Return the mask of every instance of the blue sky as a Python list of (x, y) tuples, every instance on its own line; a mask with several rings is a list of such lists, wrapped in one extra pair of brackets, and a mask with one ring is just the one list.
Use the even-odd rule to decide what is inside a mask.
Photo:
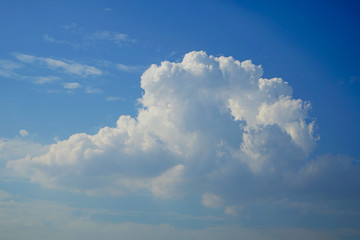
[(0, 239), (100, 239), (257, 239), (358, 239), (360, 235), (360, 179), (359, 158), (360, 117), (359, 22), (359, 5), (350, 1), (187, 1), (0, 1), (0, 28), (3, 34), (0, 40), (0, 214)]

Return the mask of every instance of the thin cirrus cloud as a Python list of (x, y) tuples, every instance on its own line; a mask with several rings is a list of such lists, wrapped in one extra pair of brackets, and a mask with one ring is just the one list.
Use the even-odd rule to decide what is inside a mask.
[(7, 77), (11, 77), (15, 75), (16, 75), (15, 70), (16, 69), (21, 68), (21, 65), (18, 63), (12, 62), (14, 61), (4, 59), (0, 59), (0, 76)]
[[(46, 153), (25, 156), (20, 159), (7, 162), (7, 168), (15, 173), (47, 188), (60, 188), (92, 195), (104, 194), (123, 195), (146, 191), (158, 198), (167, 198), (180, 197), (189, 194), (199, 194), (204, 206), (214, 208), (223, 208), (225, 213), (236, 216), (239, 211), (243, 211), (247, 203), (259, 201), (270, 195), (280, 200), (284, 194), (289, 197), (299, 195), (310, 198), (315, 194), (329, 200), (335, 190), (326, 185), (333, 183), (340, 188), (335, 191), (342, 191), (342, 195), (358, 198), (355, 182), (360, 183), (359, 167), (352, 164), (352, 160), (344, 156), (321, 155), (312, 160), (306, 160), (318, 141), (318, 137), (315, 131), (316, 121), (308, 115), (312, 104), (306, 101), (292, 98), (292, 89), (289, 84), (280, 78), (262, 78), (263, 70), (261, 66), (256, 66), (249, 60), (241, 62), (231, 57), (214, 57), (201, 51), (188, 53), (180, 63), (164, 61), (159, 65), (152, 65), (141, 76), (141, 86), (145, 92), (139, 100), (141, 106), (136, 117), (120, 116), (115, 127), (104, 127), (93, 135), (82, 133), (72, 135), (68, 139), (52, 144)], [(338, 177), (337, 182), (329, 181), (335, 173)]]
[(39, 76), (35, 77), (30, 77), (32, 78), (34, 83), (40, 85), (52, 83), (56, 81), (60, 80), (60, 78), (55, 76)]
[[(43, 34), (43, 40), (46, 42), (67, 45), (76, 48), (81, 48), (85, 47), (86, 48), (92, 46), (98, 42), (103, 41), (101, 42), (106, 42), (113, 43), (119, 46), (123, 46), (124, 44), (128, 44), (135, 43), (137, 40), (133, 38), (129, 37), (129, 35), (125, 33), (114, 31), (98, 31), (84, 34), (82, 29), (75, 23), (73, 23), (66, 25), (62, 26), (63, 30), (70, 31), (80, 36), (80, 40), (76, 41), (73, 41), (58, 39), (48, 35), (49, 34)], [(111, 11), (110, 9), (106, 11)]]
[(40, 64), (50, 69), (63, 71), (64, 73), (77, 75), (80, 76), (97, 76), (102, 74), (101, 70), (95, 67), (77, 63), (72, 61), (66, 60), (60, 60), (51, 58), (39, 57), (36, 56), (19, 53), (14, 56), (20, 61), (24, 63), (33, 64)]
[(100, 31), (90, 34), (89, 33), (86, 37), (87, 40), (100, 40), (112, 42), (116, 44), (121, 45), (125, 43), (132, 43), (136, 42), (136, 40), (129, 37), (127, 34), (114, 31)]
[(115, 96), (107, 96), (109, 97), (105, 98), (106, 101), (111, 102), (117, 101), (124, 100), (123, 98)]
[(82, 86), (78, 83), (76, 82), (72, 82), (70, 83), (64, 83), (64, 88), (71, 90), (73, 90), (81, 87)]
[(64, 25), (61, 27), (66, 30), (74, 30), (79, 29), (78, 25), (75, 23), (72, 23)]
[(121, 71), (130, 72), (143, 72), (146, 68), (143, 66), (136, 66), (130, 65), (120, 64), (116, 64), (117, 69)]
[(52, 37), (51, 38), (48, 34), (44, 34), (43, 37), (44, 41), (51, 43), (63, 44), (71, 46), (76, 48), (81, 47), (81, 44), (76, 43), (69, 41), (56, 39)]
[(90, 94), (98, 94), (102, 93), (102, 90), (98, 88), (93, 88), (89, 86), (87, 86), (85, 90), (85, 93)]
[(40, 85), (54, 82), (60, 80), (60, 78), (55, 76), (28, 76), (22, 75), (16, 72), (16, 70), (23, 68), (25, 66), (22, 64), (9, 60), (0, 59), (0, 76), (19, 80), (29, 80), (34, 83)]

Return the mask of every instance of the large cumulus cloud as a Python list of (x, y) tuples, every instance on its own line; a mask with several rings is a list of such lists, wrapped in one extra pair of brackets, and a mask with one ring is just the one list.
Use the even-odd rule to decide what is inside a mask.
[(179, 63), (165, 61), (158, 65), (153, 65), (142, 74), (141, 85), (144, 92), (139, 101), (141, 106), (136, 117), (120, 116), (115, 127), (104, 127), (95, 136), (82, 133), (72, 135), (67, 139), (51, 145), (45, 154), (34, 156), (29, 155), (21, 159), (8, 162), (7, 167), (41, 185), (50, 188), (62, 188), (90, 194), (99, 194), (104, 193), (117, 195), (148, 191), (156, 197), (168, 198), (193, 192), (201, 193), (204, 205), (217, 206), (221, 203), (237, 205), (235, 201), (240, 192), (269, 192), (273, 190), (272, 183), (283, 184), (287, 176), (294, 176), (293, 186), (304, 184), (301, 177), (308, 178), (307, 168), (318, 163), (305, 163), (306, 158), (312, 151), (318, 138), (314, 132), (315, 121), (309, 116), (310, 102), (292, 98), (292, 89), (287, 82), (280, 78), (262, 79), (263, 70), (261, 66), (256, 66), (249, 60), (241, 62), (231, 57), (214, 57), (201, 51), (187, 53)]

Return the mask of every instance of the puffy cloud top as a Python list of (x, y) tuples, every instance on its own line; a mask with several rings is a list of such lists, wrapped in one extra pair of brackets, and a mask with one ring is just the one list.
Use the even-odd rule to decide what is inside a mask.
[(120, 116), (115, 127), (103, 127), (96, 135), (75, 134), (64, 140), (51, 145), (47, 153), (9, 162), (7, 166), (40, 184), (47, 187), (65, 188), (74, 191), (83, 191), (89, 194), (109, 193), (114, 194), (127, 194), (141, 189), (150, 191), (155, 197), (170, 197), (201, 189), (204, 205), (213, 207), (227, 201), (227, 196), (222, 196), (220, 184), (232, 186), (237, 181), (243, 181), (247, 178), (291, 168), (301, 162), (306, 155), (310, 153), (315, 145), (314, 122), (308, 115), (310, 103), (292, 97), (292, 88), (280, 78), (262, 79), (263, 70), (261, 66), (256, 66), (249, 60), (241, 62), (231, 57), (215, 57), (200, 51), (187, 53), (181, 62), (163, 62), (159, 65), (153, 65), (142, 74), (141, 83), (144, 93), (139, 100), (142, 106), (135, 118), (128, 116)]

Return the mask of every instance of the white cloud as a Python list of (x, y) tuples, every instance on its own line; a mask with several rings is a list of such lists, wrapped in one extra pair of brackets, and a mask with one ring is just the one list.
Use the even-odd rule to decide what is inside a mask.
[(206, 193), (202, 195), (202, 204), (207, 207), (210, 207), (214, 208), (222, 206), (222, 200), (220, 196), (213, 194), (210, 193)]
[(46, 66), (47, 68), (61, 70), (68, 74), (72, 74), (86, 77), (87, 76), (91, 76), (91, 75), (95, 76), (100, 75), (102, 74), (101, 70), (95, 67), (81, 64), (71, 61), (67, 60), (56, 60), (58, 59), (40, 57), (24, 54), (18, 53), (20, 54), (15, 54), (15, 57), (20, 61), (26, 63), (37, 64), (41, 64)]
[[(141, 86), (145, 92), (139, 102), (143, 105), (136, 119), (126, 116), (120, 117), (115, 128), (104, 127), (96, 135), (76, 134), (68, 139), (52, 145), (49, 152), (43, 156), (32, 158), (30, 163), (26, 161), (9, 163), (9, 166), (22, 169), (21, 164), (35, 165), (27, 168), (34, 171), (31, 176), (33, 181), (53, 187), (63, 185), (61, 176), (88, 177), (87, 172), (99, 164), (100, 159), (108, 159), (100, 161), (112, 177), (105, 181), (112, 181), (111, 185), (120, 187), (124, 175), (115, 171), (120, 168), (126, 172), (130, 162), (135, 165), (138, 177), (134, 177), (134, 181), (147, 181), (153, 178), (153, 184), (149, 187), (153, 194), (160, 196), (167, 196), (174, 192), (171, 187), (174, 181), (180, 190), (181, 177), (191, 177), (203, 168), (215, 173), (219, 167), (225, 168), (230, 167), (243, 168), (242, 163), (247, 163), (254, 172), (260, 172), (264, 165), (276, 168), (279, 162), (278, 157), (283, 155), (283, 146), (288, 148), (290, 158), (283, 161), (290, 166), (289, 159), (300, 152), (307, 153), (303, 140), (312, 146), (315, 142), (308, 127), (313, 123), (306, 123), (306, 113), (309, 109), (302, 106), (302, 100), (293, 100), (290, 95), (291, 90), (287, 83), (279, 79), (261, 79), (262, 69), (248, 61), (240, 62), (231, 58), (207, 56), (204, 52), (191, 52), (185, 56), (181, 63), (164, 62), (159, 66), (153, 65), (142, 75)], [(264, 106), (277, 106), (278, 117), (274, 116), (265, 122), (263, 118), (267, 113)], [(146, 159), (151, 159), (152, 173), (147, 177), (142, 176), (147, 167)], [(47, 63), (53, 66), (63, 66), (63, 61), (46, 59)], [(61, 174), (62, 171), (70, 171), (67, 165), (76, 167), (76, 171)], [(95, 189), (83, 189), (83, 186), (74, 184), (73, 187), (89, 191)], [(40, 170), (40, 165), (48, 165), (48, 171)], [(66, 86), (72, 88), (80, 87), (75, 82)], [(220, 158), (218, 152), (219, 142), (222, 142), (221, 148), (222, 154)], [(288, 106), (292, 107), (289, 115), (282, 115), (282, 111), (290, 111)], [(54, 176), (51, 169), (57, 169), (59, 176)], [(275, 138), (279, 148), (273, 147)], [(288, 131), (295, 124), (293, 132)], [(157, 188), (161, 181), (163, 188)], [(297, 136), (307, 136), (298, 140)], [(183, 169), (180, 174), (179, 165)]]
[[(71, 135), (68, 139), (51, 145), (48, 152), (40, 156), (31, 156), (18, 160), (8, 162), (7, 167), (46, 187), (53, 188), (61, 188), (91, 194), (129, 194), (139, 191), (147, 191), (157, 197), (169, 198), (195, 192), (203, 197), (203, 205), (211, 206), (231, 206), (224, 210), (230, 214), (242, 199), (260, 198), (273, 192), (273, 186), (277, 186), (285, 192), (295, 188), (304, 193), (311, 193), (310, 187), (316, 179), (309, 169), (315, 169), (320, 160), (308, 163), (304, 161), (315, 145), (316, 141), (313, 130), (315, 122), (308, 115), (310, 104), (300, 99), (292, 99), (292, 90), (288, 83), (279, 78), (267, 79), (261, 78), (263, 70), (249, 61), (240, 62), (230, 57), (212, 57), (203, 52), (193, 52), (186, 54), (182, 62), (176, 63), (165, 61), (158, 66), (153, 64), (141, 77), (141, 86), (145, 92), (139, 100), (141, 106), (135, 118), (128, 116), (120, 116), (115, 127), (103, 127), (97, 134), (89, 135), (84, 133)], [(350, 168), (341, 170), (330, 167), (323, 177), (333, 170), (345, 174)], [(350, 179), (360, 182), (354, 173)]]
[(75, 89), (80, 88), (81, 86), (80, 84), (76, 82), (71, 82), (73, 83), (64, 83), (64, 88), (72, 90)]
[(23, 137), (28, 135), (30, 133), (26, 130), (24, 129), (20, 129), (22, 130), (19, 130), (19, 134)]
[(27, 63), (34, 63), (37, 59), (37, 57), (31, 55), (23, 54), (15, 54), (15, 56), (19, 61)]
[(37, 77), (33, 77), (35, 85), (36, 84), (41, 84), (39, 85), (45, 84), (52, 83), (59, 80), (60, 78), (53, 76), (39, 76)]

